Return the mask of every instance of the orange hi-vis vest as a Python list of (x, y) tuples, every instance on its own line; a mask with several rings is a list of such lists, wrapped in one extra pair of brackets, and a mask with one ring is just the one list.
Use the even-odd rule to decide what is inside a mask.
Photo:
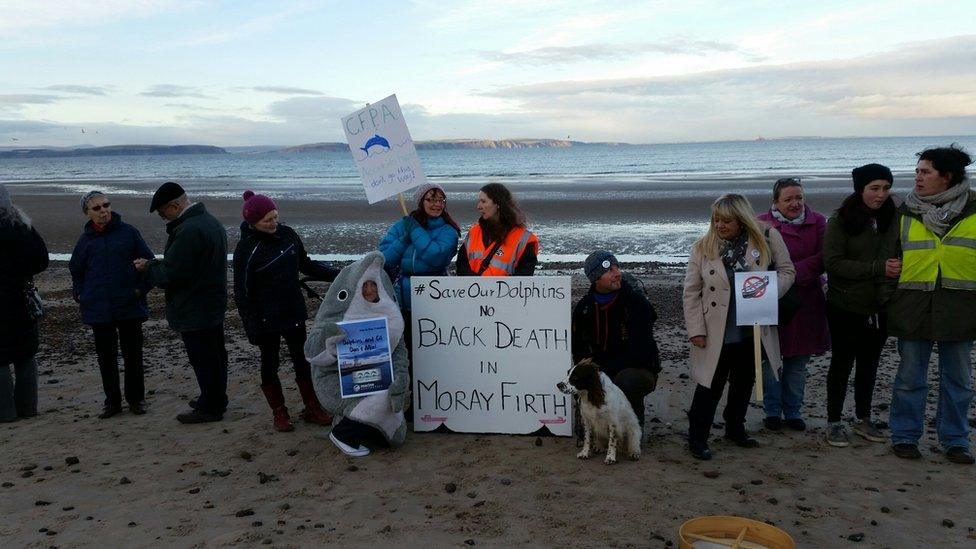
[[(529, 245), (534, 245), (538, 254), (538, 239), (531, 231), (523, 227), (514, 227), (509, 231), (501, 245), (497, 249), (490, 260), (490, 264), (481, 276), (511, 276), (518, 262)], [(495, 242), (489, 242), (487, 248), (484, 244), (482, 227), (479, 223), (475, 223), (468, 232), (465, 241), (468, 262), (471, 270), (477, 273), (483, 264), (487, 251), (494, 247)]]

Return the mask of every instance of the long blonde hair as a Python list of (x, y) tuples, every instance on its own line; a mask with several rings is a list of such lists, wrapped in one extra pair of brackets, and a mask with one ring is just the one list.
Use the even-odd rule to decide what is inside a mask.
[(720, 253), (720, 238), (714, 228), (714, 219), (718, 217), (735, 219), (747, 233), (749, 242), (760, 252), (759, 260), (762, 265), (768, 265), (771, 259), (771, 251), (764, 235), (764, 228), (757, 218), (749, 201), (743, 195), (731, 193), (723, 195), (714, 201), (711, 207), (711, 214), (709, 228), (705, 235), (695, 242), (694, 248), (702, 253), (707, 258), (713, 260), (718, 258)]

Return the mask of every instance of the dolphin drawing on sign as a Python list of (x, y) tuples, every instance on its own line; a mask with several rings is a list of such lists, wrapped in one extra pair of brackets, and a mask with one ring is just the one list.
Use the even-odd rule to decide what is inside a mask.
[(369, 149), (374, 146), (381, 146), (389, 150), (390, 146), (388, 140), (378, 134), (374, 134), (374, 136), (367, 141), (360, 149), (367, 153), (367, 157), (369, 154)]

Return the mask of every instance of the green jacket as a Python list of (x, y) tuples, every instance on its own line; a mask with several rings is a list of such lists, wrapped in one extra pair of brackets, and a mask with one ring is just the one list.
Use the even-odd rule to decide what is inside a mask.
[(886, 256), (884, 250), (887, 235), (898, 231), (893, 221), (885, 233), (879, 233), (869, 228), (854, 236), (850, 236), (844, 229), (839, 215), (835, 213), (828, 221), (824, 241), (824, 262), (828, 280), (827, 302), (845, 311), (866, 315), (877, 313), (881, 308), (880, 300), (885, 279), (884, 273)]
[(165, 248), (163, 259), (150, 261), (147, 271), (152, 285), (165, 289), (166, 315), (170, 327), (177, 332), (191, 332), (215, 327), (223, 323), (227, 305), (227, 234), (222, 224), (208, 212), (201, 202), (191, 206), (178, 218), (169, 222), (165, 227), (169, 236)]
[[(888, 306), (888, 329), (890, 335), (909, 340), (943, 341), (970, 341), (976, 339), (976, 291), (943, 288), (940, 279), (932, 291), (897, 289), (897, 280), (891, 279), (886, 285), (888, 291), (892, 293)], [(968, 202), (960, 215), (954, 219), (952, 225), (969, 216), (976, 215), (976, 191), (970, 191)], [(901, 257), (900, 230), (889, 231), (890, 245), (897, 257)], [(910, 213), (903, 204), (898, 209), (895, 225), (900, 227), (900, 215), (909, 215), (918, 219), (917, 215)]]

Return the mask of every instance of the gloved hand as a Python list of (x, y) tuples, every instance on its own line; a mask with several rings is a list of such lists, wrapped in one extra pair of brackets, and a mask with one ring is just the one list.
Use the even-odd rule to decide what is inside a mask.
[(402, 412), (405, 408), (408, 399), (410, 395), (409, 388), (400, 393), (389, 393), (391, 410), (395, 413)]

